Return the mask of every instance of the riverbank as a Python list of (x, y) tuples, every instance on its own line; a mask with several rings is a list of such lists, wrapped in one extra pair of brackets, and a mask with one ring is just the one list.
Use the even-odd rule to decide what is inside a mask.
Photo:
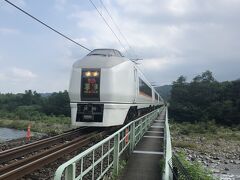
[(171, 123), (171, 130), (172, 142), (173, 148), (175, 152), (184, 152), (187, 156), (188, 161), (197, 161), (201, 163), (205, 167), (210, 170), (215, 178), (226, 179), (233, 179), (240, 178), (240, 132), (238, 127), (233, 128), (218, 126), (211, 122), (203, 124), (175, 123)]
[(11, 128), (19, 130), (27, 130), (29, 124), (31, 127), (31, 131), (41, 133), (45, 133), (50, 135), (54, 135), (59, 134), (70, 129), (70, 119), (69, 117), (67, 121), (65, 117), (62, 120), (61, 117), (54, 117), (54, 121), (53, 118), (49, 118), (49, 122), (48, 120), (40, 121), (20, 120), (13, 120), (0, 118), (0, 127)]

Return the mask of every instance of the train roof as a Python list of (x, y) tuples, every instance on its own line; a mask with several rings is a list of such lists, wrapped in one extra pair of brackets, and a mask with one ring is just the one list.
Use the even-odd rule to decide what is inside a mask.
[(78, 68), (110, 68), (126, 61), (128, 61), (128, 59), (124, 57), (123, 56), (120, 52), (120, 51), (113, 49), (95, 49), (88, 54), (88, 55), (81, 59), (77, 61), (73, 64), (73, 67)]
[(120, 51), (119, 51), (115, 49), (94, 49), (94, 50), (90, 52), (87, 56), (99, 55), (102, 56), (110, 56), (123, 57), (123, 56)]

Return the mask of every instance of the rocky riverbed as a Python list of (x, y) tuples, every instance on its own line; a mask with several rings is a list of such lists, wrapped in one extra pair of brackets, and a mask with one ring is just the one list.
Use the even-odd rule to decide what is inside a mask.
[(214, 136), (210, 138), (206, 134), (182, 135), (177, 134), (173, 133), (172, 138), (174, 150), (177, 153), (181, 151), (185, 152), (186, 156), (189, 161), (198, 161), (209, 170), (213, 173), (213, 175), (216, 179), (227, 180), (240, 180), (240, 141), (235, 138), (231, 139), (231, 138), (226, 139), (224, 138), (218, 138)]

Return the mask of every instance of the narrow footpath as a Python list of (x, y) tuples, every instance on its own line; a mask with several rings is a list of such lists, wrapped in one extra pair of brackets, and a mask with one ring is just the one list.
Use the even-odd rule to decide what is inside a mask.
[(165, 114), (165, 110), (163, 110), (158, 118), (153, 123), (146, 133), (144, 135), (140, 141), (135, 148), (128, 161), (126, 166), (123, 171), (119, 179), (122, 180), (161, 180), (162, 176), (160, 172), (160, 161), (163, 157), (164, 153), (163, 151), (164, 139), (164, 130)]

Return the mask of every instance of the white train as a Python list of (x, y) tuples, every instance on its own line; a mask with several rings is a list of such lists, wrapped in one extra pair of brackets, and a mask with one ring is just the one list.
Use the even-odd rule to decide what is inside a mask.
[(95, 49), (82, 59), (75, 62), (73, 66), (70, 83), (69, 92), (71, 111), (71, 121), (73, 126), (97, 126), (101, 127), (121, 125), (128, 122), (141, 115), (155, 109), (163, 104), (163, 100), (136, 66), (136, 64), (128, 59), (123, 57), (121, 53), (117, 50), (111, 49)]

